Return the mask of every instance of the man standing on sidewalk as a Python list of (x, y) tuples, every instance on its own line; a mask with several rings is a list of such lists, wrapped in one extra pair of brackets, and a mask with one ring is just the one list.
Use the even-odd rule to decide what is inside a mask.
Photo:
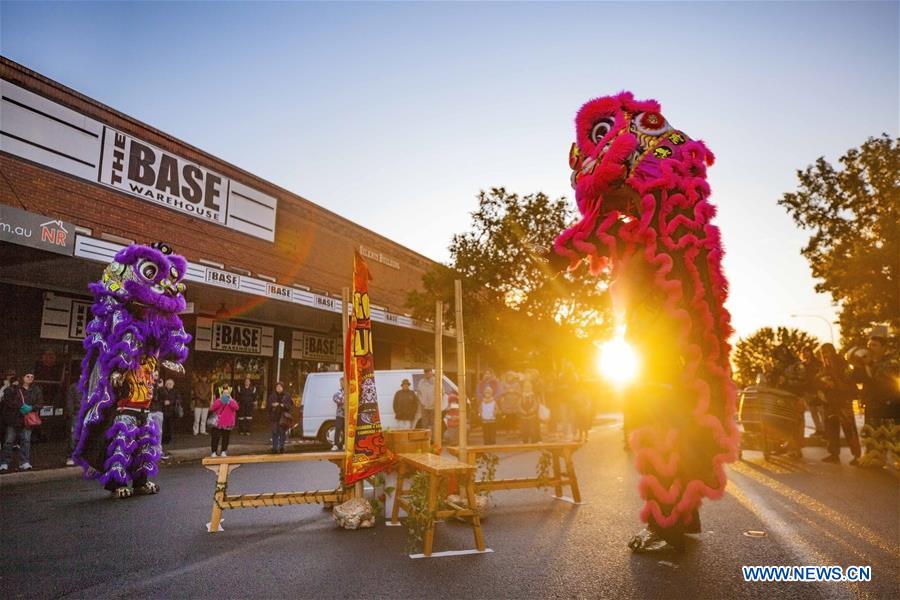
[(238, 419), (238, 435), (250, 436), (253, 416), (259, 398), (257, 386), (253, 385), (250, 377), (248, 375), (237, 391), (236, 396), (239, 408)]
[(433, 429), (435, 404), (434, 387), (435, 383), (433, 369), (427, 367), (424, 371), (424, 377), (419, 383), (416, 389), (416, 394), (420, 403), (422, 408), (421, 413), (424, 426), (432, 430), (432, 439), (436, 439)]
[(195, 436), (199, 434), (207, 435), (206, 426), (211, 397), (211, 384), (209, 383), (207, 375), (203, 374), (199, 379), (194, 382), (192, 389), (194, 419), (193, 424), (193, 433)]

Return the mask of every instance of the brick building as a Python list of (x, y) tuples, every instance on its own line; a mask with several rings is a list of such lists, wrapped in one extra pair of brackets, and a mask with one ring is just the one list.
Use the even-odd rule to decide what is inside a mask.
[[(37, 376), (60, 412), (63, 389), (78, 372), (84, 324), (89, 317), (87, 284), (98, 277), (116, 251), (131, 242), (166, 241), (188, 259), (186, 328), (193, 336), (187, 374), (209, 373), (215, 378), (241, 380), (248, 374), (268, 390), (279, 377), (296, 393), (302, 388), (304, 372), (340, 368), (341, 288), (349, 285), (354, 247), (366, 256), (374, 278), (370, 284), (376, 369), (430, 365), (433, 352), (433, 327), (403, 314), (406, 292), (420, 287), (422, 274), (434, 264), (429, 259), (328, 210), (0, 56), (0, 304), (4, 333), (0, 351), (0, 369), (37, 366)], [(178, 384), (187, 388), (188, 376)]]

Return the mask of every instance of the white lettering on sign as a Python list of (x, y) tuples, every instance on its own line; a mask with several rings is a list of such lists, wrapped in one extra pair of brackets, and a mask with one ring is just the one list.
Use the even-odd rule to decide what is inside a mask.
[(292, 300), (292, 292), (291, 288), (272, 283), (268, 283), (266, 287), (266, 295), (275, 298), (290, 301)]
[(249, 354), (261, 354), (262, 328), (253, 326), (219, 322), (214, 322), (212, 330), (211, 350)]
[(400, 263), (396, 260), (382, 253), (381, 252), (365, 246), (360, 246), (360, 253), (363, 257), (372, 259), (391, 268), (399, 270), (400, 268)]
[(207, 267), (206, 269), (205, 282), (222, 287), (227, 287), (235, 289), (240, 289), (240, 276), (236, 274)]

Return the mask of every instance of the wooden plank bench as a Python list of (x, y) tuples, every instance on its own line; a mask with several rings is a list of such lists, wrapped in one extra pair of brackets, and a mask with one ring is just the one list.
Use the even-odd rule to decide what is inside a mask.
[[(428, 474), (429, 481), (428, 492), (425, 510), (432, 514), (434, 518), (430, 520), (424, 536), (423, 545), (423, 554), (427, 557), (432, 555), (435, 520), (450, 517), (460, 517), (469, 522), (473, 530), (476, 547), (479, 552), (485, 552), (485, 545), (479, 516), (476, 510), (474, 485), (476, 466), (430, 453), (399, 453), (397, 457), (398, 476), (391, 519), (391, 524), (398, 525), (399, 511), (401, 507), (410, 515), (415, 515), (416, 509), (403, 496), (410, 491), (404, 489), (404, 482), (416, 472), (423, 472)], [(441, 479), (456, 475), (461, 488), (465, 489), (468, 507), (453, 505), (448, 509), (437, 510), (438, 493)]]
[(203, 458), (202, 465), (217, 474), (209, 532), (219, 532), (223, 509), (251, 508), (319, 503), (341, 503), (344, 499), (344, 490), (340, 483), (336, 489), (289, 492), (231, 495), (227, 495), (227, 482), (231, 471), (246, 464), (319, 461), (331, 461), (341, 470), (344, 457), (344, 452), (316, 452), (308, 453), (249, 455)]
[[(467, 445), (463, 461), (475, 466), (479, 455), (512, 452), (545, 451), (550, 453), (553, 475), (549, 478), (514, 478), (489, 481), (481, 480), (475, 482), (475, 490), (480, 491), (488, 491), (546, 487), (553, 486), (556, 499), (563, 499), (563, 487), (570, 487), (573, 503), (581, 503), (581, 497), (572, 457), (572, 454), (582, 446), (583, 442), (541, 442), (537, 443), (502, 444), (496, 445)], [(459, 456), (459, 446), (446, 448), (452, 455)], [(561, 462), (565, 463), (565, 473), (561, 468)]]

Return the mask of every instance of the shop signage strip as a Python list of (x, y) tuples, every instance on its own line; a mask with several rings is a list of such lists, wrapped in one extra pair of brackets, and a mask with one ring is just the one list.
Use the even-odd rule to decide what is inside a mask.
[(0, 204), (0, 241), (8, 242), (68, 256), (72, 256), (74, 252), (75, 228), (73, 224), (57, 219), (19, 209), (5, 204)]
[[(185, 279), (189, 281), (238, 291), (252, 295), (266, 297), (285, 302), (340, 314), (342, 300), (297, 289), (291, 289), (260, 279), (250, 277), (204, 265), (189, 262)], [(123, 246), (103, 240), (77, 235), (75, 242), (74, 256), (102, 262), (110, 262)], [(433, 331), (433, 325), (404, 315), (399, 315), (375, 308), (371, 308), (371, 320), (411, 329), (426, 331)], [(290, 295), (279, 293), (272, 293), (271, 285), (283, 292), (290, 291)]]
[(4, 114), (0, 124), (0, 150), (169, 209), (273, 243), (277, 209), (277, 199), (164, 149), (120, 131), (5, 80), (0, 80), (0, 110)]

